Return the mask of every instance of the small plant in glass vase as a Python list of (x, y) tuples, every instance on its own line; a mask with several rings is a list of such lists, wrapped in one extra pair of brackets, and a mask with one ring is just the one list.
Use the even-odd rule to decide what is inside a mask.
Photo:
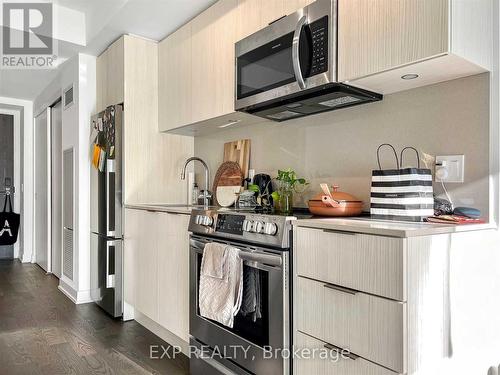
[(293, 210), (293, 196), (294, 192), (299, 194), (304, 192), (309, 183), (303, 178), (297, 178), (296, 172), (290, 168), (285, 170), (278, 170), (278, 175), (275, 180), (276, 180), (277, 190), (272, 195), (275, 209), (277, 212), (285, 215), (292, 214)]

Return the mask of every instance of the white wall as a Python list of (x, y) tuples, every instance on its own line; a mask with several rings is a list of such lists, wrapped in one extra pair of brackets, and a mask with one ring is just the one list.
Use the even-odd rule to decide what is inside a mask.
[[(260, 124), (230, 127), (211, 135), (195, 137), (195, 154), (208, 162), (213, 175), (222, 161), (224, 142), (247, 138), (251, 139), (251, 169), (276, 176), (277, 170), (292, 167), (300, 175), (311, 181), (311, 185), (303, 195), (296, 194), (295, 205), (307, 207), (307, 199), (320, 191), (319, 183), (324, 182), (340, 185), (340, 190), (352, 193), (365, 202), (365, 209), (369, 210), (369, 201), (372, 169), (377, 169), (376, 149), (381, 143), (392, 143), (399, 151), (405, 146), (413, 146), (430, 155), (444, 155), (465, 154), (465, 183), (447, 185), (457, 206), (473, 206), (479, 208), (487, 218), (489, 209), (488, 195), (489, 183), (489, 74), (483, 74), (385, 96), (383, 101), (279, 123), (264, 121)], [(387, 150), (381, 155), (384, 167), (391, 167), (395, 164)], [(408, 152), (405, 157), (405, 165), (415, 164), (415, 156)], [(436, 192), (442, 193), (441, 185), (435, 184)]]
[[(22, 173), (20, 180), (22, 186), (16, 188), (18, 205), (16, 209), (20, 210), (21, 216), (21, 235), (23, 237), (19, 239), (20, 246), (18, 255), (22, 262), (31, 262), (33, 259), (33, 209), (34, 205), (33, 168), (33, 103), (29, 101), (12, 98), (0, 97), (0, 110), (15, 111), (19, 117), (19, 123), (23, 126), (19, 131), (19, 143), (16, 148), (23, 153), (22, 161), (23, 165), (19, 165), (19, 172)], [(22, 198), (18, 197), (22, 194)]]
[(89, 152), (90, 148), (89, 131), (90, 118), (95, 109), (95, 67), (96, 57), (80, 54), (63, 63), (56, 79), (36, 98), (34, 105), (36, 114), (41, 111), (61, 97), (64, 90), (73, 85), (74, 89), (74, 104), (63, 110), (62, 119), (62, 143), (63, 151), (73, 147), (75, 157), (74, 176), (74, 277), (72, 281), (64, 275), (61, 276), (60, 288), (76, 302), (81, 303), (90, 302), (90, 273), (89, 269), (90, 247), (89, 243), (90, 229), (89, 194)]

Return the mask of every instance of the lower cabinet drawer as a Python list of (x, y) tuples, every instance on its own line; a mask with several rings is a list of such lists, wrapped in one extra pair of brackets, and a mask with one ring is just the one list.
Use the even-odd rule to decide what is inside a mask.
[(296, 329), (338, 347), (347, 349), (359, 356), (401, 373), (405, 373), (405, 362), (404, 353), (406, 353), (405, 328), (406, 304), (399, 302), (358, 292), (333, 285), (301, 277), (298, 277), (295, 287), (295, 298), (294, 302)]
[(295, 240), (294, 247), (294, 255), (296, 259), (296, 271), (298, 275), (339, 285), (376, 295), (400, 301), (406, 301), (406, 261), (404, 239), (345, 232), (339, 232), (301, 227), (296, 227), (294, 231)]
[(295, 357), (293, 361), (294, 375), (364, 375), (397, 375), (398, 373), (377, 365), (360, 357), (353, 356), (349, 358), (339, 352), (329, 350), (330, 346), (326, 343), (303, 333), (297, 331), (295, 335), (295, 340), (294, 349), (298, 350), (298, 358)]

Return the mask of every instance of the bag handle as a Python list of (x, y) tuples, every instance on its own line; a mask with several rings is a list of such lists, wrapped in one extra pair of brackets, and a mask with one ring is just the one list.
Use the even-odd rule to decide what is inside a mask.
[[(4, 202), (3, 211), (1, 212), (12, 212), (12, 204), (10, 194), (6, 194)], [(9, 205), (9, 211), (6, 211), (7, 205), (7, 201)]]
[(420, 158), (419, 153), (417, 149), (413, 147), (405, 147), (401, 152), (400, 156), (401, 168), (403, 167), (403, 156), (404, 152), (408, 149), (414, 150), (416, 154), (417, 158), (417, 168), (420, 169)]
[(396, 164), (397, 168), (395, 169), (400, 169), (399, 161), (398, 158), (397, 153), (394, 147), (390, 144), (385, 143), (380, 145), (377, 150), (377, 160), (380, 171), (382, 169), (380, 161), (380, 149), (385, 146), (387, 146), (391, 148), (394, 154), (396, 160)]

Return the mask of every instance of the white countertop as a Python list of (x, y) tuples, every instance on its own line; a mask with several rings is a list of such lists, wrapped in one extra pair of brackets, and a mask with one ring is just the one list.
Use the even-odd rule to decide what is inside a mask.
[(366, 218), (311, 218), (309, 219), (301, 219), (297, 220), (292, 224), (295, 226), (349, 232), (363, 233), (377, 235), (406, 238), (407, 237), (423, 236), (443, 234), (492, 229), (496, 229), (495, 224), (467, 224), (461, 225), (428, 223), (419, 223), (373, 220)]
[[(314, 218), (300, 219), (293, 221), (294, 226), (350, 232), (405, 238), (411, 237), (464, 232), (481, 230), (496, 229), (495, 224), (467, 224), (461, 225), (430, 223), (416, 223), (378, 220), (374, 220), (367, 218), (328, 218), (312, 217)], [(190, 215), (193, 209), (203, 209), (203, 206), (180, 204), (140, 203), (142, 204), (126, 204), (124, 208), (142, 210)]]

